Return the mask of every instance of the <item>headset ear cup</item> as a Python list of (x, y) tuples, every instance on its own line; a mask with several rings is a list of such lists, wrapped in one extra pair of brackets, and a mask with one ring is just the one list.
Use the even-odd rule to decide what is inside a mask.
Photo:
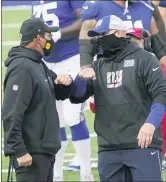
[(149, 52), (152, 52), (151, 42), (151, 38), (149, 37), (145, 39), (144, 42), (144, 49)]
[(149, 52), (152, 52), (151, 41), (150, 33), (146, 30), (144, 28), (142, 31), (142, 36), (144, 39), (144, 49)]
[(150, 34), (147, 30), (143, 29), (142, 32), (142, 36), (145, 40), (146, 39), (150, 36)]

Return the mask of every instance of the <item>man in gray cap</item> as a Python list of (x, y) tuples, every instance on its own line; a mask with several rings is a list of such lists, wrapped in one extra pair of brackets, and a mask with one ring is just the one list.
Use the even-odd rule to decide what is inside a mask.
[(95, 130), (98, 136), (98, 145), (99, 149), (98, 158), (98, 167), (100, 179), (102, 181), (124, 181), (124, 173), (129, 170), (131, 174), (129, 177), (133, 179), (133, 181), (161, 181), (161, 152), (162, 148), (161, 129), (161, 122), (165, 112), (166, 102), (166, 81), (161, 67), (157, 58), (143, 49), (134, 42), (127, 39), (125, 35), (125, 27), (121, 19), (113, 15), (100, 19), (95, 29), (89, 31), (88, 36), (92, 37), (96, 36), (98, 45), (102, 47), (103, 53), (103, 57), (94, 62), (91, 67), (81, 70), (74, 81), (76, 89), (70, 98), (72, 103), (78, 103), (83, 102), (91, 96), (94, 95), (94, 99), (96, 112), (95, 121)]
[(53, 168), (55, 159), (55, 155), (61, 147), (59, 124), (58, 114), (56, 108), (55, 100), (62, 100), (69, 98), (72, 88), (72, 80), (70, 76), (65, 74), (57, 75), (48, 69), (42, 60), (43, 56), (47, 56), (51, 53), (52, 47), (54, 42), (52, 38), (51, 32), (59, 30), (57, 27), (50, 28), (41, 20), (37, 18), (29, 19), (23, 22), (20, 31), (21, 41), (20, 46), (14, 47), (10, 50), (5, 65), (7, 69), (4, 82), (4, 97), (2, 113), (4, 132), (4, 155), (10, 157), (9, 173), (11, 165), (16, 170), (16, 178), (19, 182), (23, 181), (32, 182), (36, 181), (49, 182), (53, 181)]

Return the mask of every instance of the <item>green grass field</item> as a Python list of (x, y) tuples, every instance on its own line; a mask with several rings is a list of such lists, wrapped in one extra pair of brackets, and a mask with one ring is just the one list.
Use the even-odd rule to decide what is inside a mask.
[[(5, 68), (3, 65), (3, 63), (7, 57), (8, 52), (11, 47), (17, 42), (15, 41), (19, 41), (19, 26), (23, 21), (31, 16), (31, 12), (27, 10), (23, 10), (19, 11), (2, 11), (2, 59), (2, 82), (4, 78)], [(65, 181), (78, 181), (79, 179), (79, 172), (73, 172), (65, 171), (64, 173), (64, 177)], [(8, 159), (4, 157), (2, 152), (2, 181), (6, 181), (7, 179)], [(87, 123), (91, 134), (94, 133), (93, 124), (94, 119), (94, 115), (89, 111), (86, 112)], [(95, 137), (91, 138), (92, 154), (92, 158), (97, 158), (97, 139), (98, 138)], [(69, 140), (68, 147), (66, 153), (67, 154), (75, 153), (71, 140)], [(99, 179), (97, 169), (92, 169), (92, 173), (94, 174), (95, 181), (99, 181)], [(72, 159), (72, 156), (65, 156), (66, 161), (67, 160)], [(166, 172), (164, 172), (165, 179), (164, 182), (166, 179)], [(66, 133), (70, 134), (69, 128)], [(67, 163), (64, 164), (67, 165)]]

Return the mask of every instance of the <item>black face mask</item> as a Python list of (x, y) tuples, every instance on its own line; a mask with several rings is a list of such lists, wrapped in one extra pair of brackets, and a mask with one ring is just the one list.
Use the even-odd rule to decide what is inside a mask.
[(114, 34), (110, 34), (112, 35), (109, 35), (102, 37), (98, 39), (98, 43), (103, 49), (103, 51), (112, 51), (122, 49), (124, 47), (124, 43), (128, 42), (127, 41), (126, 39), (122, 37), (120, 38), (116, 37)]
[(43, 48), (44, 54), (44, 56), (49, 56), (50, 55), (53, 48), (54, 43), (53, 39), (49, 40), (45, 39), (46, 41), (45, 47)]

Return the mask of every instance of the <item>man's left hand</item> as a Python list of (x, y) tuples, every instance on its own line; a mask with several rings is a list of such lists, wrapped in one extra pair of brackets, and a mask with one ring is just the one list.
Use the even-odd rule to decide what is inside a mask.
[(72, 80), (71, 76), (70, 76), (66, 74), (61, 74), (59, 75), (58, 75), (55, 81), (55, 84), (59, 84), (63, 85), (68, 86), (71, 84), (73, 80)]
[(137, 140), (138, 138), (138, 145), (142, 148), (146, 148), (151, 144), (155, 129), (153, 125), (150, 123), (145, 123), (141, 128), (138, 135)]

